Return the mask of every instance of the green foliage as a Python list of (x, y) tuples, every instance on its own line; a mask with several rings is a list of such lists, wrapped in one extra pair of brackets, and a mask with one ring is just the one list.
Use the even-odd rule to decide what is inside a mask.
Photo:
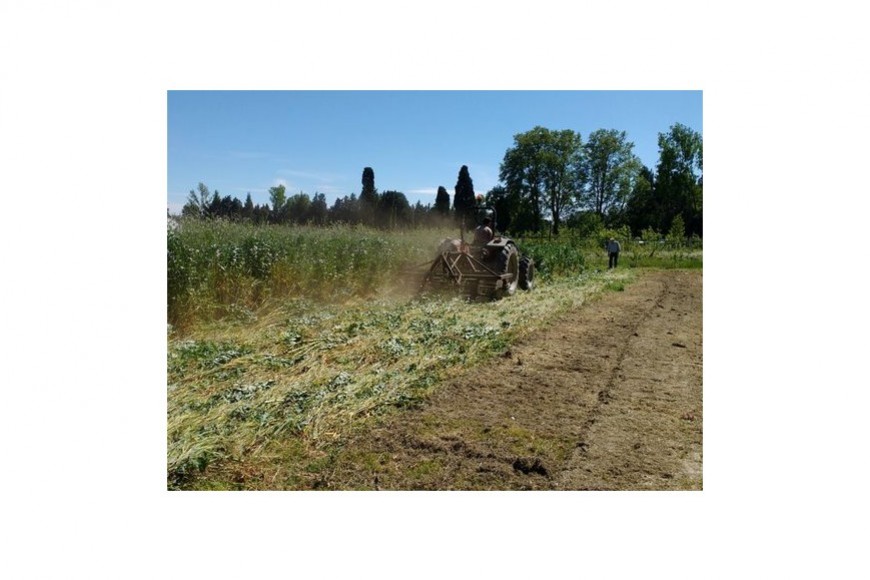
[(286, 187), (282, 184), (269, 189), (270, 200), (271, 202), (272, 214), (274, 221), (279, 221), (286, 202)]
[[(246, 349), (232, 343), (217, 343), (209, 341), (198, 342), (194, 341), (187, 341), (179, 344), (176, 352), (177, 362), (182, 368), (194, 362), (200, 370), (222, 365), (247, 353)], [(173, 365), (169, 365), (172, 371)]]
[(374, 170), (370, 167), (365, 167), (362, 176), (362, 188), (359, 199), (359, 204), (358, 208), (360, 213), (359, 217), (361, 222), (368, 225), (374, 225), (375, 223), (379, 197), (375, 184)]
[[(580, 165), (582, 157), (582, 146), (580, 134), (571, 130), (553, 131), (541, 126), (537, 126), (531, 130), (514, 136), (514, 145), (506, 151), (500, 170), (500, 178), (505, 184), (510, 196), (515, 196), (521, 200), (518, 214), (523, 213), (523, 221), (530, 222), (532, 230), (539, 232), (546, 214), (551, 218), (551, 230), (554, 235), (558, 234), (563, 215), (575, 205), (577, 193), (581, 185)], [(515, 224), (520, 222), (520, 215), (516, 215)]]
[(329, 210), (329, 219), (332, 224), (352, 225), (360, 223), (360, 201), (354, 194), (338, 198)]
[(537, 274), (540, 278), (545, 279), (582, 273), (586, 270), (586, 256), (588, 252), (588, 241), (582, 238), (571, 236), (564, 236), (553, 239), (525, 237), (518, 240), (523, 254), (528, 255), (534, 260)]
[(254, 309), (273, 296), (295, 295), (323, 299), (340, 300), (352, 296), (366, 296), (397, 275), (402, 269), (431, 259), (438, 239), (446, 237), (443, 231), (422, 230), (386, 235), (376, 230), (350, 226), (314, 227), (259, 226), (221, 221), (204, 222), (183, 219), (180, 227), (168, 231), (167, 283), (168, 297), (168, 319), (174, 326), (195, 319), (208, 319), (233, 314), (232, 306)]
[(646, 245), (650, 246), (654, 245), (662, 239), (662, 237), (655, 229), (651, 228), (647, 228), (643, 230), (641, 237), (641, 241)]
[(375, 186), (375, 178), (373, 169), (370, 167), (365, 167), (363, 171), (361, 183), (362, 187), (360, 198), (366, 203), (372, 205), (376, 204), (378, 195)]
[(399, 227), (404, 227), (409, 225), (411, 221), (412, 211), (407, 199), (403, 193), (395, 191), (385, 191), (380, 197), (378, 204), (378, 222), (381, 227), (392, 229)]
[(655, 179), (652, 171), (644, 166), (640, 170), (626, 204), (624, 219), (634, 232), (641, 232), (648, 228), (657, 228), (661, 222), (662, 209), (661, 202), (656, 196), (653, 188)]
[(196, 191), (190, 190), (187, 202), (182, 211), (182, 215), (192, 217), (206, 217), (208, 214), (209, 205), (212, 199), (212, 195), (206, 185), (201, 182), (199, 182)]
[(686, 238), (685, 225), (681, 214), (677, 214), (674, 218), (670, 229), (666, 237), (667, 241), (672, 248), (678, 248), (684, 246)]
[[(666, 133), (659, 133), (659, 159), (655, 172), (640, 164), (625, 131), (599, 129), (592, 132), (584, 145), (579, 133), (569, 130), (553, 130), (540, 126), (514, 136), (514, 144), (506, 152), (500, 167), (501, 183), (486, 193), (486, 203), (496, 208), (498, 217), (497, 230), (515, 235), (531, 232), (539, 233), (546, 227), (555, 236), (566, 224), (572, 235), (595, 237), (603, 226), (618, 230), (627, 224), (636, 235), (649, 227), (667, 233), (677, 215), (681, 216), (687, 237), (702, 235), (703, 197), (703, 142), (701, 134), (676, 123)], [(316, 192), (312, 198), (302, 192), (288, 198), (285, 186), (278, 185), (269, 189), (271, 205), (254, 205), (249, 193), (244, 203), (230, 196), (221, 197), (201, 183), (190, 194), (182, 212), (183, 217), (205, 219), (223, 218), (257, 224), (265, 223), (322, 225), (341, 224), (348, 225), (363, 224), (383, 229), (444, 227), (449, 224), (450, 196), (444, 187), (439, 187), (434, 207), (418, 202), (412, 207), (402, 192), (388, 191), (381, 195), (375, 187), (373, 168), (364, 167), (361, 193), (338, 197), (332, 207), (327, 207), (325, 196)], [(453, 203), (456, 216), (467, 229), (473, 227), (474, 188), (467, 166), (463, 165), (458, 174)]]
[(309, 214), (312, 203), (310, 197), (306, 194), (300, 192), (288, 198), (280, 213), (279, 223), (292, 223), (303, 224), (308, 222)]
[(618, 228), (601, 230), (598, 235), (597, 242), (600, 247), (604, 247), (610, 238), (617, 240), (621, 245), (624, 250), (627, 244), (629, 244), (632, 238), (630, 228), (626, 225), (625, 225)]
[(627, 140), (625, 131), (599, 129), (590, 134), (584, 146), (584, 156), (581, 170), (587, 186), (582, 195), (583, 205), (601, 216), (621, 213), (636, 181), (641, 165), (639, 160), (633, 153), (633, 144)]
[(436, 197), (434, 211), (445, 218), (448, 215), (450, 210), (450, 197), (448, 192), (443, 186), (439, 186)]
[(325, 195), (321, 193), (316, 193), (310, 206), (306, 218), (306, 222), (316, 225), (326, 225), (328, 218), (328, 204), (327, 206)]
[(567, 223), (573, 235), (583, 238), (599, 238), (604, 226), (603, 221), (600, 215), (593, 211), (582, 211), (574, 214), (570, 217)]
[(677, 215), (682, 216), (684, 224), (688, 225), (688, 234), (701, 233), (703, 166), (703, 140), (700, 134), (677, 122), (667, 133), (659, 133), (659, 156), (655, 184), (655, 194), (658, 199), (661, 210), (661, 221), (659, 225), (663, 231), (671, 230), (671, 223)]
[(604, 246), (611, 236), (619, 241), (622, 249), (620, 264), (633, 268), (701, 268), (703, 263), (699, 239), (694, 245), (674, 247), (657, 232), (651, 228), (644, 231), (640, 239), (631, 238), (628, 226), (622, 226), (615, 229), (600, 229), (590, 236), (579, 236), (577, 230), (568, 230), (558, 237), (528, 236), (517, 238), (521, 251), (534, 259), (538, 276), (542, 281), (553, 280), (568, 276), (607, 269), (608, 256)]
[(170, 312), (179, 310), (184, 299), (188, 294), (191, 287), (191, 279), (194, 274), (190, 267), (192, 261), (191, 252), (192, 248), (185, 244), (177, 228), (169, 228), (167, 235), (167, 255), (168, 307)]
[[(167, 230), (167, 266), (168, 322), (177, 327), (204, 320), (226, 317), (245, 318), (272, 298), (290, 295), (318, 300), (339, 301), (355, 296), (367, 297), (402, 278), (402, 272), (431, 260), (438, 240), (457, 235), (453, 230), (417, 230), (386, 232), (355, 226), (335, 226), (327, 227), (267, 225), (261, 226), (223, 221), (182, 220), (179, 226)], [(615, 229), (599, 229), (594, 223), (585, 229), (567, 230), (558, 238), (526, 236), (517, 238), (521, 251), (534, 259), (538, 277), (550, 278), (581, 273), (589, 269), (601, 269), (605, 242), (610, 237), (617, 238), (628, 253), (628, 266), (671, 267), (687, 262), (681, 258), (675, 262), (665, 252), (658, 233), (650, 227), (642, 233), (643, 244), (634, 244), (627, 226)], [(683, 248), (685, 237), (674, 234), (681, 228), (677, 219), (667, 247), (670, 252)], [(699, 254), (688, 262), (688, 267), (697, 267), (701, 263)], [(692, 249), (683, 256), (688, 259), (696, 250)]]

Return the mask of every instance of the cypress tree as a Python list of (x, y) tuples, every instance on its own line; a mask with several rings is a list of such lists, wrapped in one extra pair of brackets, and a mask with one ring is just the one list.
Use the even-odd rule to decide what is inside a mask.
[(447, 191), (443, 186), (439, 186), (435, 202), (435, 212), (443, 216), (448, 216), (450, 209), (450, 197)]
[(253, 219), (254, 213), (254, 205), (250, 193), (248, 192), (243, 208), (242, 214), (244, 218), (249, 219)]
[(473, 207), (475, 204), (475, 196), (473, 187), (473, 183), (466, 165), (463, 165), (460, 170), (455, 188), (454, 203), (454, 208), (457, 218), (464, 227), (470, 226), (473, 215)]
[(379, 197), (375, 187), (374, 172), (371, 167), (365, 167), (362, 176), (362, 190), (359, 198), (360, 203), (361, 216), (365, 224), (373, 225), (375, 221), (375, 214), (378, 208)]

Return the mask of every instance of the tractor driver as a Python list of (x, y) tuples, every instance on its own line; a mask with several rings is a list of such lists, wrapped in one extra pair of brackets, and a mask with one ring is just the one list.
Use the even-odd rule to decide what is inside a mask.
[(490, 228), (491, 220), (489, 217), (485, 217), (482, 221), (481, 225), (476, 228), (474, 236), (474, 245), (485, 245), (491, 241), (494, 235), (491, 226)]

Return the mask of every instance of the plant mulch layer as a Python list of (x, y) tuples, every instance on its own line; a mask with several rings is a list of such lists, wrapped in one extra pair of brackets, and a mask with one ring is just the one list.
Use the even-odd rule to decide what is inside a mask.
[(357, 490), (702, 490), (702, 271), (696, 270), (647, 271), (623, 290), (608, 292), (572, 311), (545, 330), (529, 335), (498, 357), (440, 385), (422, 407), (397, 412), (357, 432), (333, 453), (329, 468), (320, 473), (315, 488)]

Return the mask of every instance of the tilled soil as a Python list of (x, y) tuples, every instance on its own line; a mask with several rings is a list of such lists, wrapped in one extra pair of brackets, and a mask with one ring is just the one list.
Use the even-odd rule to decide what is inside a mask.
[[(354, 461), (339, 461), (321, 485), (334, 489), (433, 490), (702, 490), (702, 271), (650, 271), (621, 291), (609, 292), (570, 313), (547, 329), (526, 337), (501, 356), (442, 385), (423, 407), (398, 414), (347, 442), (344, 453)], [(360, 457), (371, 469), (360, 473)], [(341, 465), (355, 465), (354, 470), (344, 470)]]

